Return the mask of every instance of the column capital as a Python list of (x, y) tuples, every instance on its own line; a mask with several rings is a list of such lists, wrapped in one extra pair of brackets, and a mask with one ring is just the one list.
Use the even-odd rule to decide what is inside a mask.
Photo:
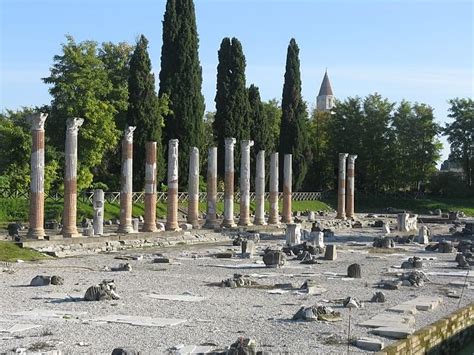
[(177, 139), (170, 139), (169, 142), (169, 147), (172, 148), (177, 148), (179, 144), (179, 140)]
[(350, 155), (348, 156), (349, 162), (353, 162), (352, 163), (357, 159), (358, 155)]
[(124, 137), (123, 137), (125, 141), (129, 143), (133, 143), (133, 132), (135, 131), (136, 127), (137, 126), (129, 126), (125, 129), (124, 133)]
[(242, 140), (241, 143), (241, 148), (244, 149), (249, 149), (254, 146), (254, 141), (252, 140)]
[(67, 133), (69, 134), (73, 134), (77, 135), (79, 129), (82, 125), (84, 121), (84, 119), (82, 118), (74, 117), (72, 118), (68, 118), (66, 123), (67, 125)]
[(350, 155), (347, 153), (339, 153), (339, 158), (340, 160), (344, 159), (348, 159), (346, 158)]
[(230, 138), (225, 138), (225, 148), (228, 149), (233, 149), (236, 142), (236, 139), (232, 137), (228, 137)]
[(44, 125), (48, 115), (47, 113), (43, 113), (39, 112), (41, 113), (35, 113), (29, 116), (28, 120), (31, 124), (31, 130), (34, 131), (40, 131), (44, 130)]

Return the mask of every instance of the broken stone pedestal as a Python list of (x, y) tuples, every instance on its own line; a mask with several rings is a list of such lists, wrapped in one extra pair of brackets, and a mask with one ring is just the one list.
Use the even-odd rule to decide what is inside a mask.
[(243, 240), (241, 244), (241, 248), (242, 256), (245, 257), (249, 257), (249, 258), (253, 256), (255, 252), (255, 244), (253, 240)]
[(415, 214), (403, 213), (397, 215), (397, 227), (399, 231), (406, 232), (415, 231), (418, 229), (417, 226), (417, 215)]
[(337, 256), (337, 254), (336, 245), (332, 244), (326, 246), (325, 255), (325, 260), (336, 260)]
[(301, 233), (300, 224), (293, 223), (289, 223), (287, 224), (286, 233), (286, 243), (289, 245), (293, 245), (300, 244), (301, 242)]
[(419, 232), (417, 242), (420, 244), (429, 244), (429, 230), (426, 226), (422, 226), (419, 230)]
[(309, 239), (312, 243), (313, 245), (323, 249), (325, 248), (324, 241), (324, 233), (319, 231), (320, 232), (312, 231), (310, 234)]
[(137, 218), (133, 218), (135, 219), (132, 219), (133, 232), (136, 233), (138, 233), (139, 229), (139, 219)]
[(390, 223), (388, 222), (384, 222), (382, 227), (384, 235), (385, 234), (390, 234), (391, 230), (390, 232)]

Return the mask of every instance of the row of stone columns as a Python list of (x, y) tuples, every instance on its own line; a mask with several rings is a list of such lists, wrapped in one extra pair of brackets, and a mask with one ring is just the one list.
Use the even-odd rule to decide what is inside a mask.
[[(44, 215), (44, 124), (48, 114), (39, 113), (30, 116), (32, 131), (33, 145), (31, 159), (30, 211), (28, 238), (43, 239), (45, 234), (43, 225)], [(65, 165), (63, 226), (62, 233), (64, 237), (79, 237), (77, 227), (77, 143), (78, 131), (84, 121), (82, 118), (72, 118), (67, 120), (65, 151)], [(130, 233), (134, 231), (132, 222), (133, 137), (134, 127), (126, 127), (122, 141), (122, 157), (120, 207), (120, 224), (118, 233)], [(156, 232), (156, 142), (146, 142), (145, 190), (145, 214), (143, 232)], [(178, 230), (178, 140), (173, 139), (169, 141), (168, 156), (168, 189), (166, 230)], [(225, 143), (225, 172), (224, 217), (222, 225), (226, 227), (235, 227), (233, 208), (234, 200), (234, 154), (235, 138), (226, 138)], [(241, 163), (240, 190), (241, 196), (239, 225), (250, 226), (250, 149), (255, 143), (250, 140), (243, 140), (241, 144), (242, 156)], [(198, 215), (199, 191), (199, 150), (194, 147), (191, 151), (189, 165), (188, 222), (195, 227), (199, 226)], [(206, 227), (214, 227), (217, 223), (216, 207), (217, 199), (217, 147), (210, 147), (208, 158), (207, 185), (207, 202)], [(259, 225), (265, 224), (264, 212), (265, 176), (265, 150), (257, 153), (256, 176), (256, 208), (254, 224)], [(278, 211), (278, 153), (273, 153), (271, 157), (270, 184), (270, 210), (268, 224), (279, 224)], [(292, 223), (291, 207), (292, 163), (290, 153), (284, 156), (284, 178), (282, 223)], [(103, 234), (103, 191), (97, 189), (94, 198), (94, 234)]]
[[(338, 190), (338, 195), (337, 214), (336, 218), (341, 219), (354, 219), (355, 215), (354, 209), (355, 173), (355, 161), (358, 155), (350, 155), (347, 153), (339, 153), (339, 158)], [(347, 164), (347, 182), (346, 179), (346, 162)]]

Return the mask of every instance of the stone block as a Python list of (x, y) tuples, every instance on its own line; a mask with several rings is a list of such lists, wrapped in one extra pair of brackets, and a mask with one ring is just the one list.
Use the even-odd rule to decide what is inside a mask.
[(337, 259), (337, 252), (336, 245), (332, 244), (326, 246), (325, 254), (324, 258), (326, 259), (324, 260), (329, 260), (333, 261)]
[(300, 224), (294, 223), (290, 223), (286, 225), (286, 243), (289, 245), (294, 245), (301, 244), (301, 228)]
[(184, 223), (178, 226), (183, 230), (192, 230), (193, 228), (192, 224), (186, 223)]
[(376, 338), (362, 337), (363, 338), (359, 338), (355, 341), (355, 345), (359, 348), (363, 350), (372, 351), (377, 351), (381, 350), (384, 346), (384, 342)]
[(374, 334), (387, 337), (390, 338), (400, 339), (404, 339), (406, 338), (413, 333), (413, 329), (407, 326), (406, 326), (400, 325), (402, 326), (385, 326), (377, 328), (371, 331)]

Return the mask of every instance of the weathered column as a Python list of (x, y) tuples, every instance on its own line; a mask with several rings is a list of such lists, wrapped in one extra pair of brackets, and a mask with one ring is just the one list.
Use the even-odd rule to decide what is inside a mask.
[(339, 165), (338, 188), (338, 197), (337, 214), (336, 218), (341, 219), (346, 219), (345, 207), (345, 203), (346, 173), (346, 160), (348, 156), (348, 153), (339, 153)]
[(278, 190), (279, 182), (279, 153), (271, 153), (270, 164), (270, 176), (269, 197), (270, 211), (269, 213), (268, 224), (279, 224), (279, 203), (278, 199), (279, 189)]
[(214, 228), (217, 222), (216, 210), (217, 198), (217, 147), (210, 147), (208, 153), (208, 158), (207, 181), (207, 202), (206, 221), (204, 227), (209, 228)]
[(293, 223), (292, 212), (292, 154), (284, 154), (284, 165), (283, 197), (282, 220), (283, 223)]
[(240, 181), (240, 212), (239, 225), (244, 226), (251, 225), (250, 216), (250, 152), (250, 148), (254, 145), (254, 141), (250, 140), (241, 140), (241, 158)]
[(156, 204), (157, 200), (156, 191), (156, 181), (157, 167), (156, 163), (157, 155), (157, 143), (153, 141), (145, 143), (145, 155), (146, 153), (145, 161), (145, 208), (143, 230), (145, 232), (157, 232), (156, 221)]
[(132, 222), (132, 192), (133, 160), (133, 133), (136, 127), (130, 126), (125, 129), (124, 136), (122, 140), (122, 171), (121, 182), (120, 205), (120, 225), (118, 231), (120, 233), (130, 233), (134, 232)]
[(233, 212), (234, 194), (234, 147), (236, 142), (236, 138), (225, 138), (225, 176), (224, 207), (224, 218), (222, 224), (225, 227), (234, 227), (235, 225)]
[(104, 213), (104, 191), (99, 189), (94, 190), (93, 203), (93, 225), (94, 235), (103, 235)]
[(167, 204), (167, 219), (165, 227), (166, 231), (167, 230), (175, 231), (179, 229), (177, 216), (178, 210), (178, 146), (179, 142), (178, 139), (172, 139), (169, 141), (168, 154), (168, 176), (167, 181), (168, 181)]
[(71, 118), (67, 120), (67, 123), (65, 149), (65, 168), (64, 191), (64, 198), (63, 221), (62, 235), (67, 238), (72, 237), (77, 237), (81, 236), (78, 232), (76, 224), (77, 202), (77, 151), (78, 131), (84, 121), (82, 118)]
[(41, 113), (35, 113), (28, 118), (31, 123), (32, 138), (31, 169), (30, 198), (29, 223), (28, 237), (36, 239), (44, 239), (45, 234), (44, 229), (44, 170), (45, 166), (44, 155), (44, 138), (45, 134), (44, 129), (44, 123), (49, 114)]
[(255, 202), (255, 214), (254, 225), (265, 225), (264, 210), (265, 196), (264, 198), (265, 190), (265, 150), (260, 150), (257, 155), (256, 168), (255, 193), (256, 191)]
[(198, 215), (199, 211), (199, 151), (197, 147), (192, 147), (189, 162), (188, 192), (188, 212), (187, 221), (195, 228), (199, 228), (199, 219)]
[(347, 191), (346, 214), (347, 218), (353, 219), (355, 218), (354, 203), (355, 180), (354, 182), (355, 175), (355, 161), (358, 155), (349, 155), (347, 163)]

